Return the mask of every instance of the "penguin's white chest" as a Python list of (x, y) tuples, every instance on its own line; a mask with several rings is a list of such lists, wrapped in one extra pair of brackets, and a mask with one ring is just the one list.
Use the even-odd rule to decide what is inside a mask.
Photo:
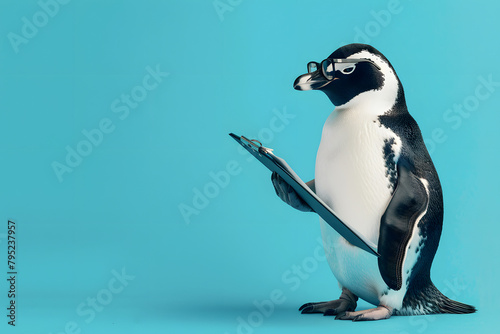
[[(317, 156), (315, 175), (316, 191), (319, 197), (334, 209), (339, 218), (349, 224), (375, 244), (378, 244), (380, 220), (391, 199), (394, 184), (390, 181), (395, 172), (395, 164), (399, 156), (401, 141), (392, 131), (380, 125), (377, 117), (364, 115), (354, 110), (344, 110), (340, 109), (333, 112), (325, 123)], [(322, 221), (322, 232), (325, 249), (330, 266), (339, 283), (360, 297), (374, 304), (378, 304), (381, 295), (388, 289), (380, 274), (376, 257), (350, 244), (328, 225)]]

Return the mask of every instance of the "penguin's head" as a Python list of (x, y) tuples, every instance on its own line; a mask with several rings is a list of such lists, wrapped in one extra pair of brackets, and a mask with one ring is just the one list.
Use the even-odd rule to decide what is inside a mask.
[(401, 84), (391, 64), (380, 52), (370, 45), (362, 44), (351, 44), (341, 47), (320, 63), (312, 62), (308, 63), (308, 73), (299, 76), (295, 81), (293, 87), (298, 90), (319, 90), (325, 93), (335, 106), (341, 106), (369, 100), (373, 103), (377, 99), (394, 102), (400, 97), (404, 98)]

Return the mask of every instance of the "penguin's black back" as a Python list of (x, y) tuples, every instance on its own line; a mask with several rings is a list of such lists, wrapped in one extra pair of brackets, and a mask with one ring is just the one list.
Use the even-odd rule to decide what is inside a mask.
[(416, 176), (428, 181), (429, 202), (426, 214), (422, 218), (418, 225), (422, 240), (416, 249), (409, 249), (408, 251), (420, 252), (419, 258), (412, 271), (409, 278), (409, 285), (403, 303), (402, 309), (421, 310), (423, 314), (440, 313), (472, 313), (477, 310), (472, 306), (451, 300), (442, 294), (433, 284), (430, 277), (430, 269), (438, 247), (441, 234), (444, 214), (442, 190), (438, 175), (424, 142), (421, 132), (416, 122), (407, 110), (403, 89), (401, 83), (398, 93), (398, 97), (394, 106), (389, 112), (379, 118), (380, 123), (395, 133), (402, 141), (400, 156), (413, 164)]

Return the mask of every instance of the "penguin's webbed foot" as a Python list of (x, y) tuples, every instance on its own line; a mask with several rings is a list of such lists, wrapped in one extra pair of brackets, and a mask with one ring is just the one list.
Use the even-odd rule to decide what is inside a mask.
[(355, 311), (357, 305), (356, 300), (357, 302), (358, 297), (353, 294), (348, 290), (344, 288), (342, 293), (339, 299), (331, 301), (325, 302), (306, 303), (299, 308), (302, 314), (323, 313), (324, 316), (330, 316), (339, 314), (343, 314), (349, 311)]
[(390, 318), (393, 312), (392, 308), (382, 305), (381, 305), (376, 308), (355, 312), (347, 312), (337, 315), (335, 319), (340, 320), (365, 321), (381, 320)]
[(313, 210), (284, 179), (275, 172), (273, 172), (271, 178), (274, 187), (277, 195), (286, 203), (298, 210), (306, 212), (312, 212)]

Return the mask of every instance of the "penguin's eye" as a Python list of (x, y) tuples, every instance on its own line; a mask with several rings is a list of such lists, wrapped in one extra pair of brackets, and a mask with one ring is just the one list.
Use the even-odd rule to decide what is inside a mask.
[(356, 66), (355, 65), (351, 65), (351, 66), (341, 69), (340, 70), (341, 73), (344, 74), (350, 74), (354, 71)]

